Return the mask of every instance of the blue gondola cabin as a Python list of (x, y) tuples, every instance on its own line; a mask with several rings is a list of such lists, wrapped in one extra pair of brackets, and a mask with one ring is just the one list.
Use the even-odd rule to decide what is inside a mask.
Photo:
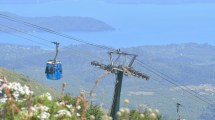
[(46, 70), (45, 71), (47, 79), (52, 80), (60, 80), (62, 77), (62, 66), (61, 62), (56, 60), (57, 61), (51, 60), (49, 60), (46, 65)]

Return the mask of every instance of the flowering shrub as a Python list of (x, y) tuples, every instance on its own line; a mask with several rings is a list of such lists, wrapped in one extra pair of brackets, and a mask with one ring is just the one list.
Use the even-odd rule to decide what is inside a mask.
[[(112, 118), (106, 114), (97, 106), (88, 106), (84, 91), (81, 91), (80, 95), (76, 97), (72, 98), (73, 97), (64, 94), (64, 89), (66, 85), (64, 82), (63, 86), (62, 97), (60, 98), (52, 98), (51, 93), (45, 93), (39, 96), (35, 96), (33, 91), (31, 91), (31, 87), (25, 85), (23, 86), (19, 83), (14, 82), (12, 83), (6, 83), (1, 86), (0, 92), (5, 94), (0, 100), (0, 119), (7, 120), (112, 120)], [(160, 113), (159, 115), (159, 110), (146, 109), (146, 110), (142, 112), (130, 110), (126, 107), (121, 109), (117, 114), (119, 120), (160, 120), (161, 118)], [(130, 100), (125, 100), (125, 105), (128, 106)]]
[[(12, 120), (12, 119), (17, 120), (66, 120), (80, 120), (78, 119), (86, 120), (86, 115), (89, 109), (91, 108), (87, 108), (87, 101), (85, 98), (85, 93), (81, 92), (79, 96), (72, 98), (71, 96), (63, 95), (62, 98), (54, 99), (52, 97), (50, 93), (46, 93), (39, 96), (34, 96), (30, 86), (26, 86), (26, 85), (23, 86), (19, 83), (14, 82), (12, 83), (6, 83), (1, 86), (0, 92), (5, 94), (4, 95), (0, 100), (0, 117), (1, 119)], [(101, 112), (101, 111), (102, 110), (98, 109), (97, 110)]]
[[(145, 111), (141, 112), (135, 110), (131, 110), (129, 115), (129, 119), (133, 119), (132, 120), (134, 119), (137, 120), (135, 119), (140, 120), (161, 120), (162, 118), (161, 113), (160, 115), (159, 110), (156, 109), (152, 110), (151, 108), (146, 108)], [(151, 110), (148, 110), (149, 109)]]
[(130, 120), (161, 120), (162, 118), (162, 117), (158, 109), (154, 109), (154, 110), (150, 108), (146, 107), (145, 107), (143, 111), (131, 110), (130, 111), (128, 107), (127, 107), (129, 103), (129, 100), (126, 99), (124, 102), (125, 106), (126, 106), (125, 108), (121, 108), (120, 111), (117, 112), (118, 119), (121, 120), (125, 120), (123, 119)]
[(4, 101), (11, 97), (13, 97), (16, 101), (21, 100), (25, 100), (25, 98), (33, 94), (33, 91), (30, 90), (28, 86), (24, 85), (26, 86), (21, 86), (21, 84), (19, 83), (14, 82), (12, 83), (4, 84), (2, 85), (2, 89), (6, 92), (10, 92), (10, 95), (13, 95), (11, 96), (7, 96), (6, 93), (3, 99), (5, 100), (1, 102), (3, 102), (3, 103), (7, 101)]

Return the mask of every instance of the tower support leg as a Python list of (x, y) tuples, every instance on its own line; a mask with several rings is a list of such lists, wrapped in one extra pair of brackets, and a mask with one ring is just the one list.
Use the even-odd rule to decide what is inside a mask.
[(122, 71), (118, 71), (116, 77), (116, 82), (115, 87), (113, 100), (112, 104), (111, 113), (110, 114), (113, 119), (113, 120), (117, 120), (117, 112), (119, 111), (120, 103), (120, 97), (122, 85), (123, 73)]

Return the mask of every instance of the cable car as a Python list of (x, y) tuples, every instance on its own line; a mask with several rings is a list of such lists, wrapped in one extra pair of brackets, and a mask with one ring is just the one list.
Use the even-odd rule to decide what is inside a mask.
[(48, 60), (47, 64), (46, 65), (46, 69), (45, 71), (47, 79), (52, 80), (60, 80), (62, 77), (62, 65), (60, 61), (55, 59), (57, 59), (59, 44), (60, 43), (55, 42), (51, 42), (54, 43), (56, 46), (56, 54), (54, 59), (52, 60)]

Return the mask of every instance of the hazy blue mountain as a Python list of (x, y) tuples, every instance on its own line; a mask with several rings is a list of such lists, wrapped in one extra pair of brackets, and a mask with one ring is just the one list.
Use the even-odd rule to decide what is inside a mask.
[(128, 50), (132, 53), (138, 53), (139, 55), (139, 59), (140, 59), (157, 69), (173, 77), (178, 80), (178, 82), (186, 84), (194, 84), (207, 82), (205, 83), (211, 83), (215, 84), (214, 79), (211, 79), (215, 77), (214, 75), (215, 65), (215, 47), (207, 44), (200, 44), (190, 43), (188, 44), (181, 44), (177, 45), (175, 44), (163, 46), (145, 46), (133, 48), (129, 48)]
[[(215, 79), (214, 69), (215, 71), (215, 46), (207, 44), (202, 44), (189, 43), (185, 44), (173, 44), (162, 46), (143, 46), (139, 47), (127, 48), (121, 49), (130, 53), (134, 53), (139, 55), (138, 59), (158, 70), (163, 72), (168, 75), (174, 77), (179, 82), (187, 85), (191, 84), (210, 83), (215, 84), (214, 77)], [(14, 69), (25, 69), (32, 66), (39, 67), (43, 67), (46, 61), (54, 57), (54, 51), (44, 50), (38, 47), (23, 46), (6, 44), (1, 44), (0, 47), (1, 51), (0, 52), (1, 62), (2, 66), (9, 67), (13, 66)], [(94, 60), (102, 61), (108, 63), (109, 58), (108, 57), (107, 51), (85, 45), (73, 45), (61, 48), (59, 58), (63, 63), (66, 68), (70, 69), (70, 67), (76, 66), (73, 71), (79, 73), (79, 69), (91, 68), (90, 62)], [(145, 69), (141, 68), (139, 64), (135, 64), (140, 71), (142, 70), (150, 73), (150, 71), (145, 71)], [(105, 58), (107, 60), (101, 60)], [(18, 60), (20, 62), (15, 62)], [(18, 65), (19, 67), (15, 67)]]
[(127, 4), (185, 4), (200, 3), (215, 3), (215, 0), (106, 0), (104, 1), (112, 3)]
[(85, 17), (78, 17), (62, 16), (44, 17), (24, 17), (16, 15), (11, 13), (5, 12), (0, 12), (1, 15), (4, 16), (8, 16), (12, 18), (13, 19), (11, 22), (10, 18), (6, 17), (6, 19), (5, 19), (1, 17), (0, 22), (0, 30), (10, 32), (16, 32), (16, 30), (11, 29), (4, 26), (8, 26), (20, 30), (28, 32), (41, 32), (43, 31), (30, 27), (28, 27), (24, 25), (19, 23), (19, 22), (14, 22), (14, 19), (17, 21), (17, 19), (37, 25), (47, 28), (57, 31), (64, 32), (90, 32), (107, 31), (114, 30), (114, 28), (107, 24), (101, 21), (97, 20), (93, 18)]

